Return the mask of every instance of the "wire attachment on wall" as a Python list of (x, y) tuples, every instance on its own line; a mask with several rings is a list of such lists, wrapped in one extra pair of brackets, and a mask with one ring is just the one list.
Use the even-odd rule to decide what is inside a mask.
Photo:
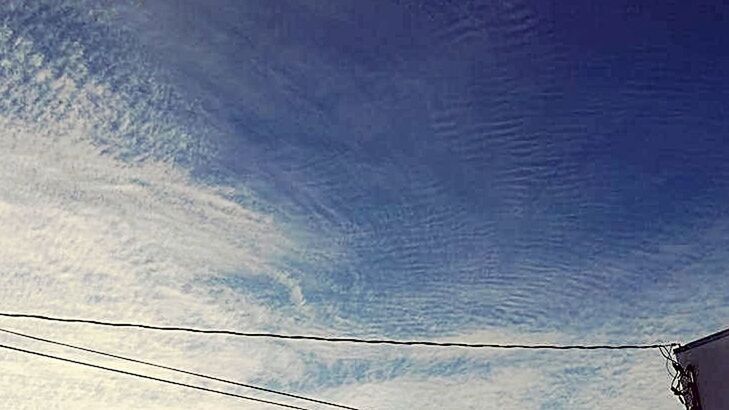
[(658, 349), (666, 360), (666, 366), (672, 378), (670, 389), (680, 402), (685, 406), (687, 410), (701, 410), (701, 407), (695, 377), (695, 369), (691, 365), (684, 367), (677, 360), (673, 352), (673, 347), (680, 347), (679, 343), (668, 347), (662, 347)]

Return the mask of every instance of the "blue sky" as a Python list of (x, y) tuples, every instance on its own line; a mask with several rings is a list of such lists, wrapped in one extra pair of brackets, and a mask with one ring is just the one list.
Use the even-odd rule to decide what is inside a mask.
[[(190, 325), (322, 334), (507, 342), (602, 343), (686, 341), (725, 327), (729, 304), (725, 273), (729, 228), (726, 212), (729, 145), (725, 141), (729, 59), (725, 7), (713, 3), (501, 1), (497, 2), (321, 1), (242, 1), (5, 2), (0, 23), (0, 226), (0, 295), (6, 310)], [(18, 326), (116, 351), (142, 354), (214, 373), (373, 408), (678, 408), (659, 354), (479, 352), (328, 347), (166, 336), (149, 345), (149, 336), (2, 321), (1, 326)], [(0, 354), (16, 366), (0, 377), (1, 385), (23, 385), (16, 395), (4, 398), (18, 408), (53, 401), (59, 406), (173, 408), (193, 400), (198, 408), (233, 408), (237, 403), (114, 378), (103, 383), (97, 375)], [(118, 395), (120, 386), (136, 394)]]

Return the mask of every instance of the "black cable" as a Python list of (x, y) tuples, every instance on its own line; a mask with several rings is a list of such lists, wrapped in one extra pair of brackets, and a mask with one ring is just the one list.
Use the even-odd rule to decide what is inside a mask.
[(145, 324), (101, 321), (97, 320), (72, 318), (61, 318), (32, 314), (0, 312), (0, 317), (25, 318), (70, 323), (81, 323), (101, 326), (116, 327), (129, 327), (165, 331), (176, 331), (203, 334), (215, 334), (232, 336), (297, 340), (304, 340), (333, 343), (351, 343), (381, 345), (426, 346), (435, 347), (491, 348), (508, 349), (536, 349), (567, 350), (617, 350), (656, 349), (662, 347), (672, 347), (678, 343), (608, 345), (588, 345), (512, 344), (480, 343), (417, 341), (410, 341), (379, 339), (367, 339), (343, 337), (331, 337), (307, 335), (293, 335), (269, 333), (247, 332), (228, 330), (219, 330), (199, 329), (184, 327), (162, 326)]
[(199, 373), (171, 367), (131, 358), (109, 353), (56, 341), (0, 328), (0, 332), (4, 332), (10, 334), (26, 338), (69, 348), (100, 355), (154, 367), (216, 381), (248, 388), (298, 399), (326, 405), (351, 410), (360, 410), (356, 408), (326, 401), (284, 392), (239, 382), (224, 379)]
[(75, 364), (94, 368), (117, 373), (141, 378), (188, 388), (224, 395), (281, 407), (302, 410), (307, 410), (309, 409), (286, 404), (237, 394), (179, 382), (126, 371), (102, 366), (61, 357), (38, 352), (0, 344), (0, 348), (28, 354), (52, 359)]
[[(661, 354), (666, 360), (666, 366), (671, 377), (670, 389), (682, 404), (686, 405), (686, 395), (691, 393), (690, 387), (684, 386), (686, 378), (689, 377), (684, 368), (674, 357), (673, 350), (669, 347), (658, 348)], [(680, 344), (673, 344), (676, 346), (680, 346)]]

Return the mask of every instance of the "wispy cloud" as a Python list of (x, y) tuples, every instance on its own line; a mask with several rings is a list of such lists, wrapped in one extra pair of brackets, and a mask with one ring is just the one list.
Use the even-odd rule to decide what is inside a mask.
[[(297, 272), (296, 267), (327, 270), (349, 256), (347, 246), (364, 235), (369, 246), (384, 230), (352, 228), (352, 236), (328, 240), (337, 251), (311, 250), (310, 231), (299, 231), (251, 188), (242, 183), (233, 188), (198, 173), (200, 165), (214, 162), (219, 148), (213, 136), (220, 131), (192, 117), (196, 105), (186, 101), (143, 54), (132, 52), (135, 42), (112, 31), (113, 15), (98, 8), (12, 1), (1, 6), (9, 12), (0, 22), (0, 255), (0, 303), (2, 310), (209, 327), (325, 334), (337, 329), (365, 335), (362, 323), (339, 318), (337, 310), (349, 300), (311, 301), (305, 290), (316, 274)], [(579, 354), (328, 346), (105, 329), (2, 320), (0, 326), (219, 376), (300, 391), (371, 409), (514, 408), (669, 408), (674, 405), (659, 355)], [(4, 371), (0, 375), (0, 403), (13, 403), (7, 408), (240, 408), (235, 400), (205, 395), (0, 351)], [(572, 343), (586, 338), (569, 329), (535, 332), (503, 322), (502, 326), (457, 328), (441, 339), (497, 343)], [(415, 226), (403, 243), (393, 241), (392, 252), (408, 252), (413, 261), (432, 250), (416, 250), (408, 240), (430, 237), (432, 247), (449, 245), (435, 234), (442, 221), (434, 221), (433, 226)], [(589, 340), (597, 343), (627, 335), (625, 324), (606, 322), (593, 328)], [(113, 365), (108, 361), (2, 335), (0, 341)], [(675, 327), (637, 319), (630, 326), (647, 330), (640, 337), (675, 337)], [(481, 272), (472, 268), (484, 256), (474, 250), (471, 262), (455, 258), (447, 265), (469, 277)], [(494, 277), (493, 286), (467, 293), (473, 299), (493, 296), (499, 285), (511, 290), (507, 277)], [(115, 362), (116, 367), (167, 377), (168, 373)], [(462, 284), (439, 296), (446, 300), (464, 294), (470, 285)], [(432, 267), (416, 263), (410, 280), (416, 281)], [(85, 23), (91, 34), (76, 32), (66, 20)], [(469, 242), (473, 234), (461, 224), (454, 229)], [(391, 304), (377, 307), (388, 313), (404, 307)], [(416, 294), (411, 303), (432, 303), (432, 294), (418, 302)], [(523, 292), (520, 303), (539, 292)], [(108, 39), (92, 30), (109, 30)], [(321, 201), (325, 213), (337, 214)], [(268, 293), (281, 297), (272, 304)], [(718, 249), (716, 260), (727, 260)], [(450, 211), (439, 206), (439, 216)]]
[[(0, 297), (5, 310), (44, 312), (65, 315), (246, 328), (286, 327), (293, 317), (290, 312), (306, 313), (305, 301), (297, 283), (278, 262), (297, 245), (281, 230), (273, 215), (246, 208), (230, 198), (229, 188), (202, 184), (191, 177), (190, 170), (178, 165), (182, 157), (205, 157), (203, 138), (175, 125), (163, 111), (171, 91), (145, 77), (111, 84), (105, 75), (92, 74), (84, 66), (97, 61), (92, 51), (69, 39), (40, 40), (11, 20), (3, 23), (0, 30), (2, 112), (0, 116), (0, 226)], [(100, 402), (118, 408), (143, 407), (178, 408), (183, 403), (200, 403), (200, 408), (234, 407), (229, 400), (221, 403), (189, 393), (160, 395), (159, 387), (40, 361), (2, 352), (8, 366), (1, 383), (18, 387), (16, 391), (3, 393), (2, 403), (12, 403), (13, 408), (33, 408), (47, 402), (51, 408), (97, 408)], [(211, 369), (237, 379), (278, 374), (300, 377), (296, 356), (266, 343), (243, 355), (240, 344), (131, 333), (94, 332), (79, 340), (161, 360), (178, 361), (189, 366), (213, 355), (219, 360)], [(282, 285), (289, 295), (288, 311), (276, 311), (245, 290), (211, 285), (208, 279), (231, 274), (269, 277)], [(3, 325), (23, 328), (68, 339), (76, 329), (3, 321)], [(58, 10), (36, 9), (24, 10), (23, 5), (11, 4), (15, 12), (51, 19)]]

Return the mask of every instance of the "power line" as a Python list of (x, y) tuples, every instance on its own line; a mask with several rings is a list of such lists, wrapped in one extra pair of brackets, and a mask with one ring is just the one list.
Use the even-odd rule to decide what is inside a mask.
[(95, 354), (114, 358), (126, 361), (145, 365), (185, 374), (229, 384), (248, 388), (298, 399), (326, 405), (351, 410), (359, 410), (357, 408), (313, 398), (284, 392), (272, 389), (229, 380), (177, 368), (162, 365), (109, 353), (61, 342), (43, 338), (0, 328), (0, 332), (4, 332), (10, 334), (30, 339), (78, 350)]
[(134, 323), (112, 322), (88, 319), (70, 318), (62, 318), (33, 314), (0, 312), (0, 316), (5, 317), (34, 319), (70, 323), (79, 323), (111, 327), (126, 327), (165, 331), (176, 331), (200, 334), (214, 334), (243, 337), (294, 340), (304, 340), (331, 343), (354, 343), (359, 344), (442, 347), (481, 348), (551, 350), (622, 350), (655, 349), (663, 347), (673, 347), (679, 343), (631, 344), (621, 344), (613, 345), (607, 344), (585, 345), (528, 344), (471, 343), (459, 342), (413, 341), (382, 339), (369, 339), (345, 337), (332, 337), (308, 335), (298, 335), (252, 332), (246, 332), (230, 330), (200, 329), (184, 327), (164, 326)]
[(0, 348), (23, 353), (52, 359), (65, 362), (94, 368), (102, 370), (126, 375), (155, 381), (212, 393), (253, 401), (280, 407), (302, 410), (309, 410), (305, 408), (278, 402), (271, 401), (208, 388), (155, 377), (126, 371), (93, 364), (30, 350), (23, 349), (11, 346), (0, 344)]

